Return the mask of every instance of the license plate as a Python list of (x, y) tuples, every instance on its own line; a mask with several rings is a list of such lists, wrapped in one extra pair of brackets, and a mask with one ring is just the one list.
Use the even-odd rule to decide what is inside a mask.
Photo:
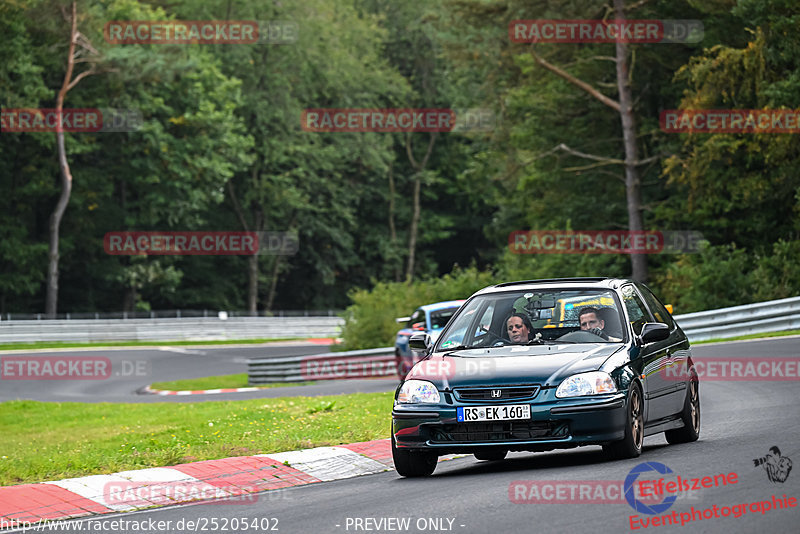
[(499, 406), (457, 407), (457, 422), (490, 421), (515, 420), (530, 419), (530, 405), (503, 405)]

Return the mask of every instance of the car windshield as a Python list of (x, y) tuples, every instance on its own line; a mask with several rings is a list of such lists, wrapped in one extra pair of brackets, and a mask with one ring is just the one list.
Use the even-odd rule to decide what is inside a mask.
[(578, 343), (609, 343), (622, 341), (626, 338), (619, 301), (612, 291), (600, 289), (543, 289), (484, 294), (471, 299), (449, 324), (438, 342), (436, 350), (444, 350), (464, 347), (471, 348), (540, 343), (548, 341)]
[(430, 315), (431, 330), (435, 330), (443, 328), (452, 317), (459, 308), (459, 306), (455, 306), (449, 308), (432, 311)]

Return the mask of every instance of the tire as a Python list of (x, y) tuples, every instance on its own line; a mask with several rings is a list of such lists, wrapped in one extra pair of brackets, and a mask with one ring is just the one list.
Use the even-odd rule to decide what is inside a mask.
[(641, 455), (644, 435), (643, 407), (644, 405), (641, 389), (636, 382), (630, 387), (627, 405), (627, 413), (625, 429), (625, 433), (623, 439), (603, 446), (604, 453), (613, 459), (622, 459), (635, 458)]
[(509, 451), (503, 450), (487, 450), (473, 453), (474, 457), (478, 460), (483, 461), (500, 461), (504, 459)]
[(434, 471), (438, 462), (438, 454), (426, 451), (410, 451), (397, 448), (393, 434), (391, 440), (392, 453), (395, 469), (399, 475), (410, 478), (413, 477), (423, 477), (431, 475)]
[(700, 414), (699, 383), (696, 377), (692, 377), (689, 383), (683, 409), (681, 413), (681, 419), (684, 423), (684, 427), (678, 429), (666, 431), (665, 436), (668, 443), (673, 444), (686, 443), (695, 441), (699, 438), (700, 428)]

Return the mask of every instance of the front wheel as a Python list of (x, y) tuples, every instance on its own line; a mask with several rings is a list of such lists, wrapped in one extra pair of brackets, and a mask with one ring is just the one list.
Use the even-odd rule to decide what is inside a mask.
[(426, 451), (413, 451), (398, 449), (396, 446), (394, 435), (392, 435), (391, 440), (393, 463), (398, 474), (404, 477), (422, 477), (431, 475), (434, 471), (438, 462), (438, 454)]
[(627, 418), (624, 437), (623, 439), (603, 446), (604, 452), (610, 457), (614, 459), (621, 459), (634, 458), (641, 455), (644, 435), (643, 410), (643, 399), (640, 387), (635, 382), (630, 389), (627, 406)]
[(695, 441), (699, 438), (700, 426), (700, 415), (699, 384), (697, 379), (691, 379), (689, 385), (683, 409), (681, 413), (681, 419), (685, 425), (681, 428), (667, 431), (665, 433), (666, 440), (670, 444), (686, 443)]

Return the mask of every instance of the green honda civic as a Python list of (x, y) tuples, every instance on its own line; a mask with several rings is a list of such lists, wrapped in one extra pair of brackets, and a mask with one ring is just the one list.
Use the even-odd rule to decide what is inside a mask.
[(392, 416), (392, 451), (396, 472), (405, 477), (432, 475), (441, 454), (472, 453), (478, 460), (499, 461), (510, 451), (540, 451), (598, 444), (614, 459), (640, 456), (644, 437), (664, 432), (669, 444), (697, 441), (701, 424), (698, 381), (688, 340), (667, 309), (645, 285), (631, 280), (604, 278), (568, 278), (503, 283), (476, 292), (458, 311), (433, 345), (426, 333), (411, 337), (410, 347), (424, 355), (396, 390)]

